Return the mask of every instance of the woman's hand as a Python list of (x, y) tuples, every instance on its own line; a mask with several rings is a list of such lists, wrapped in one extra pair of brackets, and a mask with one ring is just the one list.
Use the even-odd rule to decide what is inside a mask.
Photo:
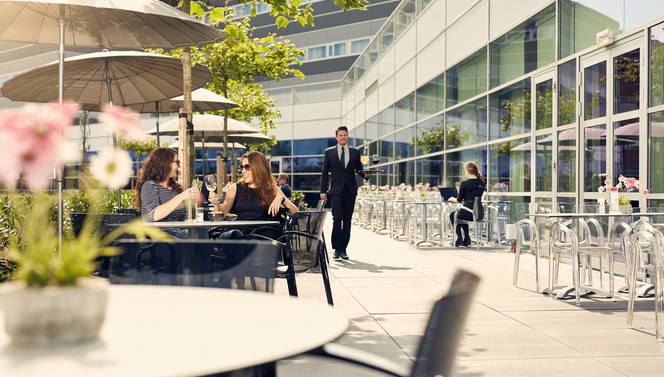
[(270, 205), (268, 210), (268, 214), (271, 216), (275, 216), (279, 211), (282, 205), (283, 201), (285, 201), (285, 196), (276, 196), (275, 198)]
[(178, 195), (181, 202), (187, 200), (198, 200), (198, 199), (200, 195), (200, 191), (196, 188), (192, 187), (185, 190), (181, 193)]
[(218, 195), (214, 192), (210, 192), (208, 198), (208, 200), (210, 203), (215, 205), (220, 204), (220, 199)]
[(450, 197), (449, 199), (448, 197), (448, 202), (450, 202), (459, 203), (456, 198), (452, 197)]

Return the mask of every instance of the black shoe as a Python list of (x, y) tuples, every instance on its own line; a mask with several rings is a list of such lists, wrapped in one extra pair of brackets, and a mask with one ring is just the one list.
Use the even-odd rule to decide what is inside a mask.
[(340, 251), (340, 256), (343, 260), (347, 260), (349, 259), (348, 255), (347, 255), (345, 250), (341, 250), (343, 251)]
[(333, 259), (338, 259), (340, 258), (340, 254), (338, 250), (335, 250), (334, 252)]
[(471, 240), (469, 239), (465, 240), (464, 240), (462, 244), (462, 246), (469, 246), (471, 244)]
[(463, 241), (459, 240), (457, 240), (454, 245), (456, 247), (465, 246)]

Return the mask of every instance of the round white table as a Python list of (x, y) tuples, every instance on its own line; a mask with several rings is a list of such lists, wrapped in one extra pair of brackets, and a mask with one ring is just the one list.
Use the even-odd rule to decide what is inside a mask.
[[(348, 321), (342, 313), (319, 303), (303, 301), (271, 294), (208, 288), (148, 286), (111, 286), (106, 320), (98, 340), (76, 345), (41, 348), (19, 348), (11, 345), (2, 325), (0, 332), (0, 371), (3, 376), (22, 377), (34, 376), (105, 377), (197, 376), (234, 370), (278, 360), (302, 353), (336, 339), (347, 329)], [(0, 323), (4, 324), (4, 319), (0, 313)]]

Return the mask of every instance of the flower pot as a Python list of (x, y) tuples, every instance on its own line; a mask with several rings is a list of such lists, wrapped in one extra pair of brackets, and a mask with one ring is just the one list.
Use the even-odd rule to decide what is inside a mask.
[(619, 204), (619, 209), (620, 213), (625, 214), (632, 214), (633, 212), (633, 207), (629, 204), (621, 204), (620, 206)]
[(108, 282), (100, 279), (86, 278), (80, 280), (79, 284), (65, 287), (51, 286), (40, 288), (27, 288), (23, 282), (14, 282), (0, 285), (0, 307), (4, 313), (6, 331), (11, 336), (13, 344), (19, 346), (43, 346), (67, 343), (75, 343), (93, 339), (97, 337), (104, 321), (108, 296), (107, 288)]

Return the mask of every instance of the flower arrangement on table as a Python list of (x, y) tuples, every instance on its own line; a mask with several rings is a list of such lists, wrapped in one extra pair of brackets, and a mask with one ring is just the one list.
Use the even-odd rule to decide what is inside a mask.
[[(100, 289), (99, 282), (89, 279), (96, 267), (95, 258), (104, 255), (112, 255), (117, 251), (109, 245), (122, 234), (133, 234), (138, 238), (169, 239), (167, 235), (159, 230), (141, 225), (139, 221), (128, 223), (102, 237), (99, 217), (87, 216), (80, 232), (76, 237), (70, 229), (63, 229), (62, 240), (58, 233), (57, 225), (50, 213), (55, 198), (43, 191), (49, 187), (53, 172), (63, 169), (65, 163), (74, 161), (82, 156), (76, 147), (65, 140), (64, 133), (73, 123), (79, 104), (66, 102), (61, 105), (53, 103), (45, 106), (27, 105), (19, 109), (7, 111), (0, 114), (0, 182), (10, 192), (9, 197), (17, 214), (15, 224), (17, 232), (10, 235), (6, 250), (0, 250), (1, 256), (18, 264), (18, 269), (13, 277), (17, 282), (3, 285), (3, 298), (0, 302), (5, 310), (6, 329), (16, 343), (29, 344), (80, 340), (97, 336), (89, 332), (101, 327), (106, 300), (105, 288)], [(80, 182), (90, 200), (90, 210), (95, 211), (102, 204), (103, 189), (115, 190), (125, 185), (133, 173), (132, 162), (127, 151), (109, 148), (100, 152), (90, 160), (90, 177), (84, 177)], [(137, 140), (147, 136), (141, 128), (139, 114), (121, 107), (104, 106), (99, 120), (110, 128), (117, 139)], [(70, 318), (57, 313), (71, 294), (56, 295), (60, 288), (80, 287), (89, 298), (91, 292), (103, 291), (92, 301), (72, 301), (68, 314), (74, 312)], [(20, 181), (26, 189), (33, 191), (32, 195), (16, 190)], [(20, 321), (32, 321), (27, 332), (21, 332), (25, 327)], [(27, 297), (38, 297), (30, 305), (21, 301)], [(91, 314), (85, 312), (94, 312), (97, 318), (90, 319)], [(88, 326), (92, 320), (98, 322), (93, 327)], [(23, 313), (21, 306), (25, 306), (29, 313)]]
[(498, 182), (489, 187), (493, 190), (491, 191), (503, 192), (507, 192), (509, 187), (509, 182)]
[[(640, 192), (642, 191), (644, 195), (647, 195), (649, 191), (646, 189), (642, 190), (642, 186), (639, 180), (633, 177), (625, 177), (621, 174), (618, 179), (618, 183), (615, 187), (619, 194), (618, 200), (618, 204), (623, 205), (629, 205), (630, 201), (626, 193), (635, 192)], [(598, 192), (606, 192), (611, 191), (612, 180), (606, 179), (604, 183), (605, 185), (598, 188)]]

